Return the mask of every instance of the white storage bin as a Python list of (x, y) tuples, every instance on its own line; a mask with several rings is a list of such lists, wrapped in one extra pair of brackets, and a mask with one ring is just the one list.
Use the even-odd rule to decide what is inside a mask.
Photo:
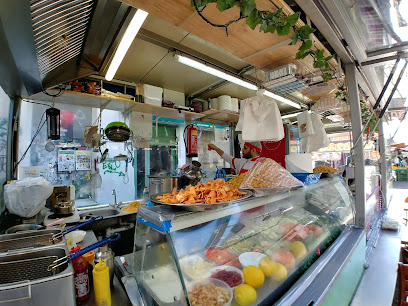
[(143, 84), (144, 94), (144, 103), (158, 106), (162, 106), (163, 88), (158, 87), (146, 84)]

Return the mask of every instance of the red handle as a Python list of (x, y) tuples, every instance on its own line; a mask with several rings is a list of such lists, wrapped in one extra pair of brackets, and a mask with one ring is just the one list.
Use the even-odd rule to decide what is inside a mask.
[(95, 167), (95, 171), (97, 171), (97, 161), (95, 158), (94, 163)]

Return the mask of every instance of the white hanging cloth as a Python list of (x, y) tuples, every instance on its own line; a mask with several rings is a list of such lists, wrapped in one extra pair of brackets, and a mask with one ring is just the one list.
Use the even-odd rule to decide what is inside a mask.
[(253, 97), (244, 100), (245, 105), (243, 114), (242, 135), (242, 139), (245, 141), (280, 141), (284, 136), (284, 131), (280, 111), (274, 99), (267, 97), (263, 95), (264, 90), (258, 90), (257, 95)]
[(324, 124), (322, 123), (320, 115), (316, 113), (312, 113), (310, 116), (311, 121), (314, 133), (314, 134), (301, 138), (300, 141), (302, 151), (307, 152), (314, 152), (320, 149), (320, 148), (327, 147), (330, 143), (326, 132), (324, 128)]
[(243, 127), (244, 118), (245, 104), (248, 99), (245, 99), (240, 101), (240, 108), (239, 119), (237, 125), (235, 129), (237, 131), (242, 131)]

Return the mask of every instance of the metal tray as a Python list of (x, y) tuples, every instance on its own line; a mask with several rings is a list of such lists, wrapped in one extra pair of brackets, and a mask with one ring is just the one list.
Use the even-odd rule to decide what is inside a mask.
[(156, 197), (159, 196), (163, 195), (162, 193), (158, 194), (154, 194), (150, 197), (150, 201), (156, 204), (165, 205), (175, 207), (179, 207), (186, 210), (195, 212), (200, 211), (213, 210), (221, 207), (225, 207), (229, 205), (237, 203), (248, 198), (252, 196), (252, 191), (248, 190), (245, 190), (246, 194), (244, 195), (239, 199), (231, 201), (214, 203), (208, 204), (174, 204), (166, 203), (156, 200)]

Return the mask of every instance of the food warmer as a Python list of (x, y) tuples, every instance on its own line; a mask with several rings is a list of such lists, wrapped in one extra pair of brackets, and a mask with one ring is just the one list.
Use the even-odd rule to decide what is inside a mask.
[[(171, 305), (190, 304), (188, 297), (189, 286), (198, 280), (210, 277), (211, 271), (218, 266), (227, 265), (242, 269), (242, 253), (251, 252), (267, 255), (277, 261), (286, 263), (287, 276), (279, 282), (266, 276), (263, 285), (256, 289), (257, 298), (253, 305), (270, 305), (274, 304), (291, 305), (309, 305), (322, 302), (339, 273), (361, 237), (361, 230), (353, 226), (354, 203), (342, 178), (323, 179), (317, 184), (293, 191), (256, 198), (252, 197), (217, 209), (198, 212), (192, 212), (164, 205), (140, 208), (137, 215), (134, 246), (134, 253), (128, 256), (133, 276), (136, 280), (138, 290), (145, 305)], [(234, 298), (231, 305), (238, 305)]]

